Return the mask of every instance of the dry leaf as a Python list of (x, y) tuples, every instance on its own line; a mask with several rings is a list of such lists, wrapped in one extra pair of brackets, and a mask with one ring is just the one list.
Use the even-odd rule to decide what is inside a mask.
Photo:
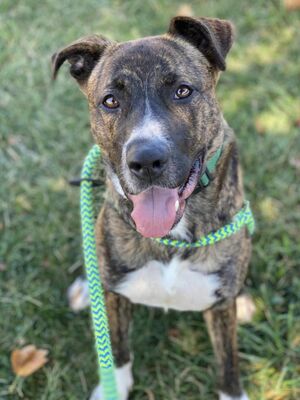
[(176, 15), (183, 16), (188, 16), (190, 17), (194, 15), (192, 8), (189, 4), (185, 3), (186, 4), (182, 4), (178, 9), (176, 13)]
[(144, 390), (148, 397), (148, 400), (155, 400), (155, 395), (154, 397), (153, 391), (147, 388), (145, 389)]
[(292, 343), (293, 347), (300, 347), (300, 334), (296, 336), (292, 339)]
[(296, 158), (292, 158), (289, 160), (289, 164), (293, 167), (298, 170), (300, 170), (300, 158), (298, 158), (294, 157)]
[(7, 139), (8, 144), (12, 146), (17, 144), (21, 142), (21, 137), (17, 135), (9, 135), (8, 140)]
[(251, 322), (256, 311), (256, 307), (252, 298), (250, 295), (245, 294), (237, 297), (236, 301), (237, 307), (237, 318), (239, 323), (247, 323)]
[(88, 284), (86, 280), (80, 277), (78, 277), (72, 284), (69, 288), (67, 293), (70, 307), (73, 311), (77, 312), (88, 307), (90, 303), (89, 299)]
[(294, 125), (294, 126), (299, 128), (300, 126), (300, 118), (299, 118), (295, 120)]
[(295, 10), (300, 8), (300, 0), (284, 0), (284, 5), (287, 10)]
[(266, 220), (271, 221), (277, 221), (278, 218), (280, 214), (280, 203), (279, 201), (275, 199), (270, 197), (266, 197), (259, 202), (259, 208), (261, 213)]
[(262, 134), (264, 134), (266, 131), (266, 129), (264, 125), (261, 121), (261, 120), (257, 118), (255, 121), (255, 128), (257, 132), (257, 133)]
[(7, 267), (6, 264), (0, 261), (0, 272), (1, 272), (5, 271)]
[(265, 392), (265, 399), (268, 400), (286, 400), (289, 396), (290, 394), (294, 392), (294, 390), (289, 388), (284, 388), (279, 390), (275, 389), (267, 390), (269, 391)]
[(39, 369), (45, 365), (48, 361), (47, 357), (48, 351), (43, 349), (38, 349), (33, 345), (28, 345), (20, 349), (16, 349), (12, 351), (11, 358), (11, 362), (13, 370), (15, 374), (22, 377), (26, 377), (32, 374)]
[(32, 207), (31, 204), (26, 196), (22, 194), (21, 194), (17, 196), (16, 197), (15, 201), (18, 206), (22, 209), (26, 211), (31, 211)]
[(179, 338), (180, 336), (180, 331), (176, 328), (172, 328), (168, 330), (168, 337), (171, 338)]
[(69, 187), (69, 186), (66, 180), (60, 177), (61, 178), (55, 179), (53, 179), (49, 180), (49, 185), (51, 189), (55, 192), (62, 192), (66, 191), (66, 188)]

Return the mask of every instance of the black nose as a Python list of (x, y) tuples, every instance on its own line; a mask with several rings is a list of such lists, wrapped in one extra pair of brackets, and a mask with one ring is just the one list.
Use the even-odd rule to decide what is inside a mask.
[(167, 164), (170, 155), (170, 151), (168, 145), (160, 140), (150, 140), (146, 141), (137, 139), (129, 143), (127, 149), (126, 158), (127, 164), (131, 172), (136, 176), (141, 179), (145, 178), (153, 180), (161, 175), (165, 168)]

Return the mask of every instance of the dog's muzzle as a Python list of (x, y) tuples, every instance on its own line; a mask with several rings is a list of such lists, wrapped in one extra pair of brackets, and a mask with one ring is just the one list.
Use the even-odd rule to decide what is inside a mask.
[(138, 232), (145, 237), (163, 237), (169, 234), (171, 230), (179, 221), (183, 215), (186, 205), (186, 201), (196, 188), (201, 170), (201, 163), (198, 158), (194, 163), (190, 171), (188, 178), (182, 186), (174, 188), (168, 188), (153, 185), (146, 190), (136, 195), (128, 194), (128, 198), (133, 202), (133, 209), (131, 216), (136, 226)]

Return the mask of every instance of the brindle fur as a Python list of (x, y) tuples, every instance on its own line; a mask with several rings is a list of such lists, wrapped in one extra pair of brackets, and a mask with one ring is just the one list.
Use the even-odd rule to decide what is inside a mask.
[[(190, 240), (195, 240), (229, 222), (234, 214), (241, 208), (244, 200), (241, 173), (239, 165), (237, 147), (234, 135), (222, 116), (215, 94), (215, 87), (221, 70), (225, 70), (225, 57), (231, 46), (233, 38), (233, 30), (230, 22), (213, 19), (178, 17), (172, 20), (168, 34), (119, 44), (98, 36), (83, 38), (53, 56), (53, 76), (66, 59), (71, 63), (71, 73), (76, 79), (89, 101), (92, 131), (95, 141), (100, 145), (107, 170), (107, 185), (106, 198), (96, 224), (96, 232), (100, 267), (105, 286), (113, 346), (117, 365), (121, 366), (129, 360), (128, 331), (130, 322), (131, 308), (127, 299), (113, 292), (115, 287), (131, 272), (142, 267), (148, 261), (153, 259), (167, 263), (175, 254), (196, 264), (199, 271), (210, 274), (219, 274), (222, 284), (217, 294), (218, 301), (212, 309), (204, 312), (220, 370), (220, 389), (231, 397), (241, 395), (237, 355), (235, 298), (242, 289), (250, 256), (250, 239), (246, 229), (217, 244), (203, 248), (181, 250), (164, 246), (137, 233), (130, 216), (132, 209), (131, 202), (117, 193), (110, 179), (112, 173), (116, 174), (125, 192), (138, 193), (146, 188), (146, 183), (133, 181), (129, 185), (124, 176), (122, 161), (122, 150), (139, 118), (143, 104), (140, 100), (123, 110), (124, 116), (99, 111), (99, 102), (108, 82), (120, 91), (134, 83), (140, 94), (145, 95), (145, 81), (151, 99), (155, 94), (155, 90), (174, 81), (174, 75), (180, 76), (182, 80), (200, 82), (201, 95), (188, 107), (171, 104), (163, 116), (158, 103), (156, 111), (172, 135), (173, 157), (167, 174), (161, 177), (156, 184), (174, 188), (186, 180), (196, 154), (201, 153), (206, 161), (223, 142), (223, 151), (214, 175), (214, 179), (208, 187), (188, 199), (184, 215)], [(215, 260), (213, 269), (203, 270), (206, 260)]]

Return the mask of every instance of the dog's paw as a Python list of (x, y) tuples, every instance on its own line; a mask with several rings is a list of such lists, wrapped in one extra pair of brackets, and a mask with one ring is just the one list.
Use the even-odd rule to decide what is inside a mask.
[[(131, 389), (133, 385), (132, 368), (132, 363), (130, 362), (121, 367), (116, 369), (116, 380), (119, 397), (119, 400), (128, 400), (128, 396)], [(100, 383), (94, 390), (89, 400), (104, 400), (103, 389)]]
[(84, 279), (80, 277), (78, 277), (71, 285), (68, 289), (67, 296), (68, 296), (69, 304), (70, 308), (75, 312), (79, 312), (79, 311), (84, 309), (89, 306), (90, 302), (89, 295), (88, 284), (87, 280)]
[(224, 393), (220, 392), (219, 393), (219, 400), (249, 400), (249, 398), (245, 392), (243, 392), (243, 394), (241, 396), (237, 397), (233, 397)]
[(256, 312), (256, 306), (254, 302), (252, 297), (248, 294), (240, 294), (236, 299), (237, 312), (237, 316), (238, 322), (242, 324), (249, 323), (252, 321), (254, 316)]

